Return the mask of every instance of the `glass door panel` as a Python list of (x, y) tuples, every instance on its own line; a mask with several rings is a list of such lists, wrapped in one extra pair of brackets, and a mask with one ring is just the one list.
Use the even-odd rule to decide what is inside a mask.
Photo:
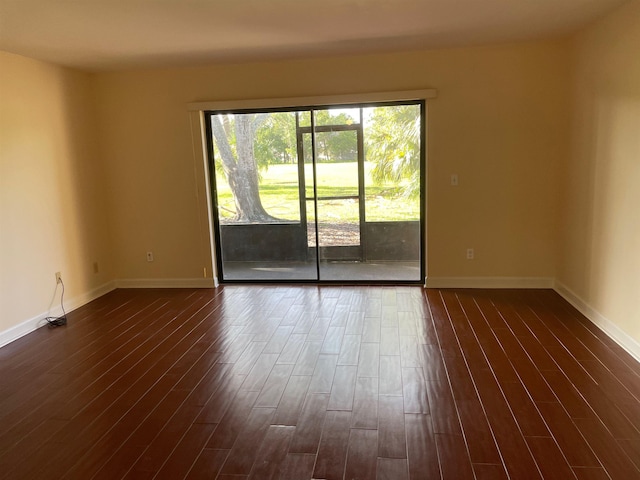
[(363, 109), (363, 126), (365, 142), (364, 174), (366, 242), (365, 247), (366, 257), (371, 273), (375, 270), (377, 274), (390, 280), (401, 281), (422, 281), (422, 218), (421, 214), (423, 201), (422, 180), (422, 131), (421, 108), (419, 104), (368, 107)]
[(300, 182), (304, 174), (300, 171), (296, 138), (296, 112), (268, 112), (262, 113), (214, 114), (209, 117), (215, 164), (215, 203), (218, 215), (219, 273), (223, 280), (317, 280), (316, 257), (307, 247), (306, 236), (305, 200), (300, 198)]

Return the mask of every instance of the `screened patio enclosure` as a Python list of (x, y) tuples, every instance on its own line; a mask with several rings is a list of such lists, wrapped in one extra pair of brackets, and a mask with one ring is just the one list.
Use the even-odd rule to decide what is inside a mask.
[(207, 112), (206, 117), (212, 189), (218, 274), (221, 281), (389, 282), (418, 283), (423, 279), (424, 227), (424, 102), (419, 102), (392, 103), (306, 108)]

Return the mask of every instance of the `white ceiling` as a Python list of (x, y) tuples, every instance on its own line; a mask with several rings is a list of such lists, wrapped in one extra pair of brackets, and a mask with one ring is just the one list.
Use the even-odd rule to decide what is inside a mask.
[(197, 0), (0, 0), (0, 49), (59, 64), (92, 71), (154, 66), (182, 65), (209, 62), (233, 62), (253, 60), (356, 53), (371, 53), (415, 49), (474, 45), (555, 37), (571, 33), (624, 2), (624, 0)]

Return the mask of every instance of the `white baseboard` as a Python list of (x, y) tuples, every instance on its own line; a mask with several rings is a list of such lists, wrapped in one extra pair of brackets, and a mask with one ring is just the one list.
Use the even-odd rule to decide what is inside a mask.
[[(46, 316), (58, 316), (62, 315), (62, 310), (58, 306), (48, 312), (42, 313), (8, 329), (0, 332), (0, 347), (10, 343), (31, 332), (44, 325)], [(65, 301), (65, 311), (68, 313), (115, 289), (116, 287), (114, 282), (108, 282), (92, 290), (72, 298)]]
[(554, 279), (545, 277), (427, 277), (425, 283), (426, 288), (524, 288), (553, 288), (554, 284)]
[(117, 288), (215, 288), (215, 280), (212, 278), (175, 278), (173, 279), (119, 279), (115, 281)]
[(631, 355), (640, 362), (640, 344), (633, 338), (621, 329), (614, 323), (592, 307), (565, 285), (558, 281), (556, 281), (553, 289), (595, 325), (606, 334)]

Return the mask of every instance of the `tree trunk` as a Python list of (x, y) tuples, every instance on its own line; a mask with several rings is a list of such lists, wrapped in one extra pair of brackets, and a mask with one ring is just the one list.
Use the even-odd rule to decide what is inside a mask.
[(262, 205), (260, 197), (257, 166), (254, 154), (254, 147), (255, 133), (257, 126), (263, 121), (263, 117), (247, 114), (235, 114), (236, 155), (234, 155), (228, 141), (229, 125), (226, 121), (224, 129), (218, 116), (212, 116), (212, 129), (219, 151), (224, 171), (233, 195), (236, 208), (236, 215), (233, 222), (244, 223), (254, 223), (271, 222), (279, 220), (267, 213)]

